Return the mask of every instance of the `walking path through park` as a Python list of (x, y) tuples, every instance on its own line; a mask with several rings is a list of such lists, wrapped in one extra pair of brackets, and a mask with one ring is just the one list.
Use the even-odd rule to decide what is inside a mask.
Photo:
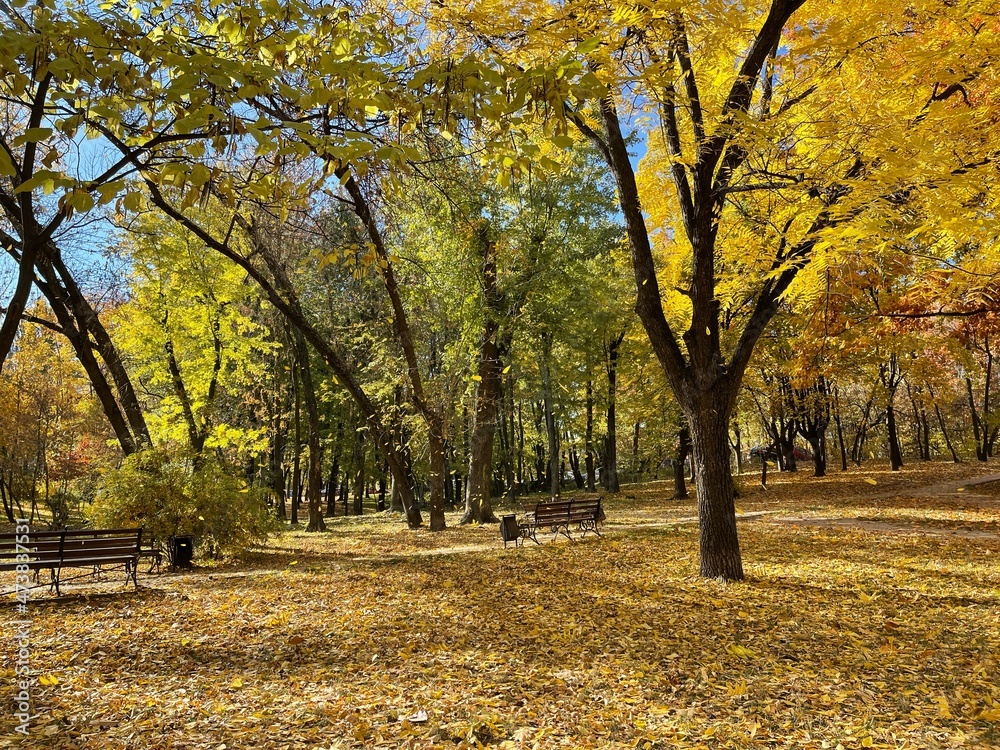
[[(997, 532), (958, 527), (934, 526), (921, 523), (877, 520), (855, 517), (822, 517), (788, 516), (769, 519), (772, 523), (787, 523), (803, 526), (815, 526), (833, 528), (851, 528), (874, 532), (959, 537), (975, 539), (992, 539), (1000, 537)], [(960, 498), (963, 505), (1000, 509), (1000, 497), (963, 492), (967, 488), (1000, 481), (1000, 473), (980, 477), (954, 480), (905, 490), (899, 490), (851, 499), (856, 500), (878, 500), (893, 497), (936, 498)]]

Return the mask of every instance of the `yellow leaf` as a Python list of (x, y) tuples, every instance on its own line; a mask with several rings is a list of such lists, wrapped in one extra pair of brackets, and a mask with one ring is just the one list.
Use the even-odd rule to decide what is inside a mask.
[(732, 697), (738, 697), (746, 695), (747, 689), (747, 685), (745, 679), (741, 679), (740, 681), (733, 683), (727, 683), (726, 687), (728, 694)]
[(238, 689), (243, 687), (243, 682), (240, 677), (236, 677), (230, 682), (229, 687), (233, 689)]
[(938, 711), (940, 718), (949, 719), (953, 718), (947, 699), (943, 696), (938, 696), (935, 700), (938, 707)]
[(865, 478), (864, 481), (869, 484), (872, 485), (877, 485), (877, 481), (875, 479), (871, 478)]
[(749, 659), (756, 658), (757, 656), (756, 652), (748, 648), (738, 644), (729, 644), (726, 649), (729, 653), (741, 659)]

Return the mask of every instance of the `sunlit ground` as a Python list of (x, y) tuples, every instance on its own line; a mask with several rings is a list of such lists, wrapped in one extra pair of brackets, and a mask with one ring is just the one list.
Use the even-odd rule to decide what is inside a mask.
[[(391, 514), (333, 520), (329, 534), (286, 533), (240, 560), (205, 564), (193, 573), (140, 576), (140, 592), (122, 589), (117, 581), (66, 588), (71, 595), (55, 602), (40, 590), (32, 603), (32, 665), (46, 684), (36, 685), (32, 737), (22, 746), (5, 709), (0, 745), (54, 748), (362, 748), (501, 747), (506, 748), (997, 747), (1000, 741), (1000, 483), (958, 489), (943, 483), (1000, 471), (1000, 466), (907, 465), (899, 476), (878, 465), (814, 480), (806, 466), (796, 477), (769, 472), (769, 490), (745, 473), (737, 505), (748, 582), (732, 585), (698, 579), (695, 500), (673, 501), (671, 481), (628, 487), (606, 500), (605, 536), (503, 550), (496, 526), (409, 531)], [(0, 696), (9, 707), (14, 684), (13, 663), (0, 663)]]

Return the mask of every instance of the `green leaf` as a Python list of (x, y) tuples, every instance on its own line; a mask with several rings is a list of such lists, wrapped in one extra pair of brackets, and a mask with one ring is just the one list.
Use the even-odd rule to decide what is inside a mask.
[[(43, 186), (48, 182), (50, 186), (54, 186), (54, 181), (57, 175), (56, 173), (50, 170), (40, 170), (30, 178), (21, 183), (14, 191), (14, 194), (29, 192)], [(53, 190), (46, 186), (45, 193), (50, 194)]]
[(13, 140), (13, 144), (16, 146), (28, 143), (36, 143), (44, 140), (50, 137), (53, 133), (53, 129), (49, 127), (28, 128), (24, 133)]
[(17, 172), (15, 165), (12, 162), (8, 153), (5, 149), (0, 148), (0, 176), (11, 177), (15, 176)]

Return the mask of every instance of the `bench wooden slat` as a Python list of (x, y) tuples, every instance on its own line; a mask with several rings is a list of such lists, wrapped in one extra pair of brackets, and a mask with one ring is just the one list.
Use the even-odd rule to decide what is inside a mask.
[[(124, 564), (127, 575), (137, 587), (136, 571), (141, 549), (142, 529), (89, 529), (85, 530), (47, 531), (27, 535), (27, 544), (18, 544), (24, 535), (14, 534), (0, 535), (0, 570), (16, 570), (18, 566), (26, 564), (29, 570), (37, 571), (47, 569), (52, 571), (55, 590), (59, 595), (60, 572), (62, 568), (97, 567), (108, 565)], [(28, 561), (22, 562), (26, 553)]]
[(584, 536), (592, 531), (599, 536), (598, 525), (603, 519), (602, 502), (600, 498), (575, 499), (551, 501), (524, 505), (525, 519), (518, 524), (523, 538), (529, 538), (538, 543), (536, 532), (540, 527), (554, 530), (556, 536), (561, 533), (572, 540), (569, 530), (570, 524), (578, 524)]

